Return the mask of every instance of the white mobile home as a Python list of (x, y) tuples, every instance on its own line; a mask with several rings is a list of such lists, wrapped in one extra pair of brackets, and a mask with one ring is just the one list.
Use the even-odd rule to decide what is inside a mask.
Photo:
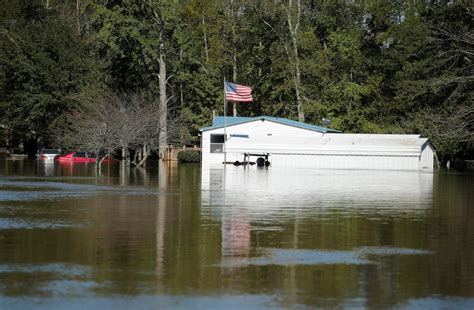
[(212, 126), (201, 129), (202, 135), (202, 162), (208, 164), (223, 164), (224, 158), (228, 162), (243, 162), (249, 159), (254, 162), (258, 157), (266, 158), (273, 167), (314, 168), (339, 169), (376, 169), (399, 170), (423, 170), (432, 171), (434, 151), (428, 140), (417, 135), (371, 134), (343, 134), (336, 130), (285, 119), (265, 116), (259, 117), (225, 117), (215, 117)]

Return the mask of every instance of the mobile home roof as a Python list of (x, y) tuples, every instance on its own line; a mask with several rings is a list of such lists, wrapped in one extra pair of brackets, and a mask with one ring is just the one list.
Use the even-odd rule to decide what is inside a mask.
[[(227, 127), (240, 124), (245, 123), (261, 120), (265, 120), (286, 125), (300, 128), (319, 132), (326, 133), (340, 133), (341, 131), (334, 129), (321, 127), (319, 126), (296, 121), (284, 118), (280, 118), (267, 116), (260, 116), (258, 117), (226, 117), (225, 122)], [(217, 116), (213, 118), (213, 122), (211, 126), (199, 129), (201, 132), (220, 128), (224, 127), (224, 116)]]

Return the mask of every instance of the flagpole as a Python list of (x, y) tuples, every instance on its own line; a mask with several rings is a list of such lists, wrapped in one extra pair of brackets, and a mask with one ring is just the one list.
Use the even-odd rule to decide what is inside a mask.
[(224, 145), (223, 149), (224, 153), (224, 169), (226, 166), (226, 144), (227, 140), (226, 127), (227, 106), (226, 91), (226, 85), (225, 76), (224, 79)]

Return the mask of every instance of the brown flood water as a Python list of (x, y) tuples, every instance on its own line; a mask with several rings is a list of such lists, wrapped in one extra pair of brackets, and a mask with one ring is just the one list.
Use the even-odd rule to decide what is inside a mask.
[(105, 167), (98, 177), (91, 165), (65, 165), (43, 164), (32, 161), (2, 161), (0, 165), (0, 309), (150, 309), (175, 308), (228, 309), (295, 308), (422, 309), (474, 309), (474, 174), (442, 171), (433, 174), (401, 171), (286, 170), (233, 167), (202, 167), (195, 164), (151, 166), (145, 169), (122, 170), (119, 166)]

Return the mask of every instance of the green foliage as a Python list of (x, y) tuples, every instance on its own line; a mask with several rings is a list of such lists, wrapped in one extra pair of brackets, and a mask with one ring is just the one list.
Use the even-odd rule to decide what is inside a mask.
[(80, 93), (83, 87), (93, 81), (92, 77), (96, 72), (94, 68), (98, 68), (93, 58), (89, 57), (86, 43), (76, 35), (73, 26), (60, 16), (60, 12), (53, 9), (46, 10), (40, 2), (19, 1), (16, 5), (4, 6), (3, 0), (0, 6), (0, 15), (4, 17), (0, 25), (0, 91), (0, 123), (7, 127), (11, 133), (20, 137), (27, 138), (35, 135), (44, 136), (54, 121), (65, 113), (72, 110), (77, 103), (75, 96)]
[(199, 151), (189, 150), (184, 150), (179, 152), (177, 158), (179, 163), (196, 163), (200, 162), (200, 153)]
[[(181, 118), (184, 125), (180, 132), (180, 144), (197, 143), (199, 127), (210, 125), (213, 113), (223, 114), (223, 80), (237, 78), (234, 82), (252, 86), (255, 101), (250, 104), (238, 104), (238, 113), (242, 116), (267, 115), (297, 119), (297, 105), (295, 81), (296, 59), (299, 63), (301, 81), (299, 87), (306, 123), (320, 124), (322, 117), (331, 118), (332, 126), (347, 132), (394, 133), (420, 133), (430, 138), (442, 157), (472, 156), (471, 125), (461, 139), (451, 138), (430, 120), (450, 117), (473, 102), (473, 57), (474, 53), (472, 8), (465, 2), (423, 2), (382, 0), (356, 1), (294, 0), (291, 8), (288, 1), (259, 0), (207, 1), (194, 0), (172, 1), (159, 0), (145, 1), (120, 0), (116, 1), (82, 0), (80, 12), (75, 11), (75, 0), (51, 1), (54, 5), (47, 9), (42, 1), (0, 1), (0, 90), (0, 109), (6, 112), (0, 115), (0, 122), (25, 136), (35, 132), (45, 135), (50, 124), (67, 117), (76, 104), (79, 95), (109, 87), (113, 92), (142, 93), (151, 105), (158, 99), (159, 52), (161, 47), (166, 48), (167, 93), (170, 116)], [(296, 57), (288, 21), (289, 15), (295, 23), (298, 12), (295, 5), (300, 2), (302, 8), (296, 33), (297, 47)], [(157, 11), (163, 20), (156, 18)], [(81, 21), (78, 31), (76, 21)]]

